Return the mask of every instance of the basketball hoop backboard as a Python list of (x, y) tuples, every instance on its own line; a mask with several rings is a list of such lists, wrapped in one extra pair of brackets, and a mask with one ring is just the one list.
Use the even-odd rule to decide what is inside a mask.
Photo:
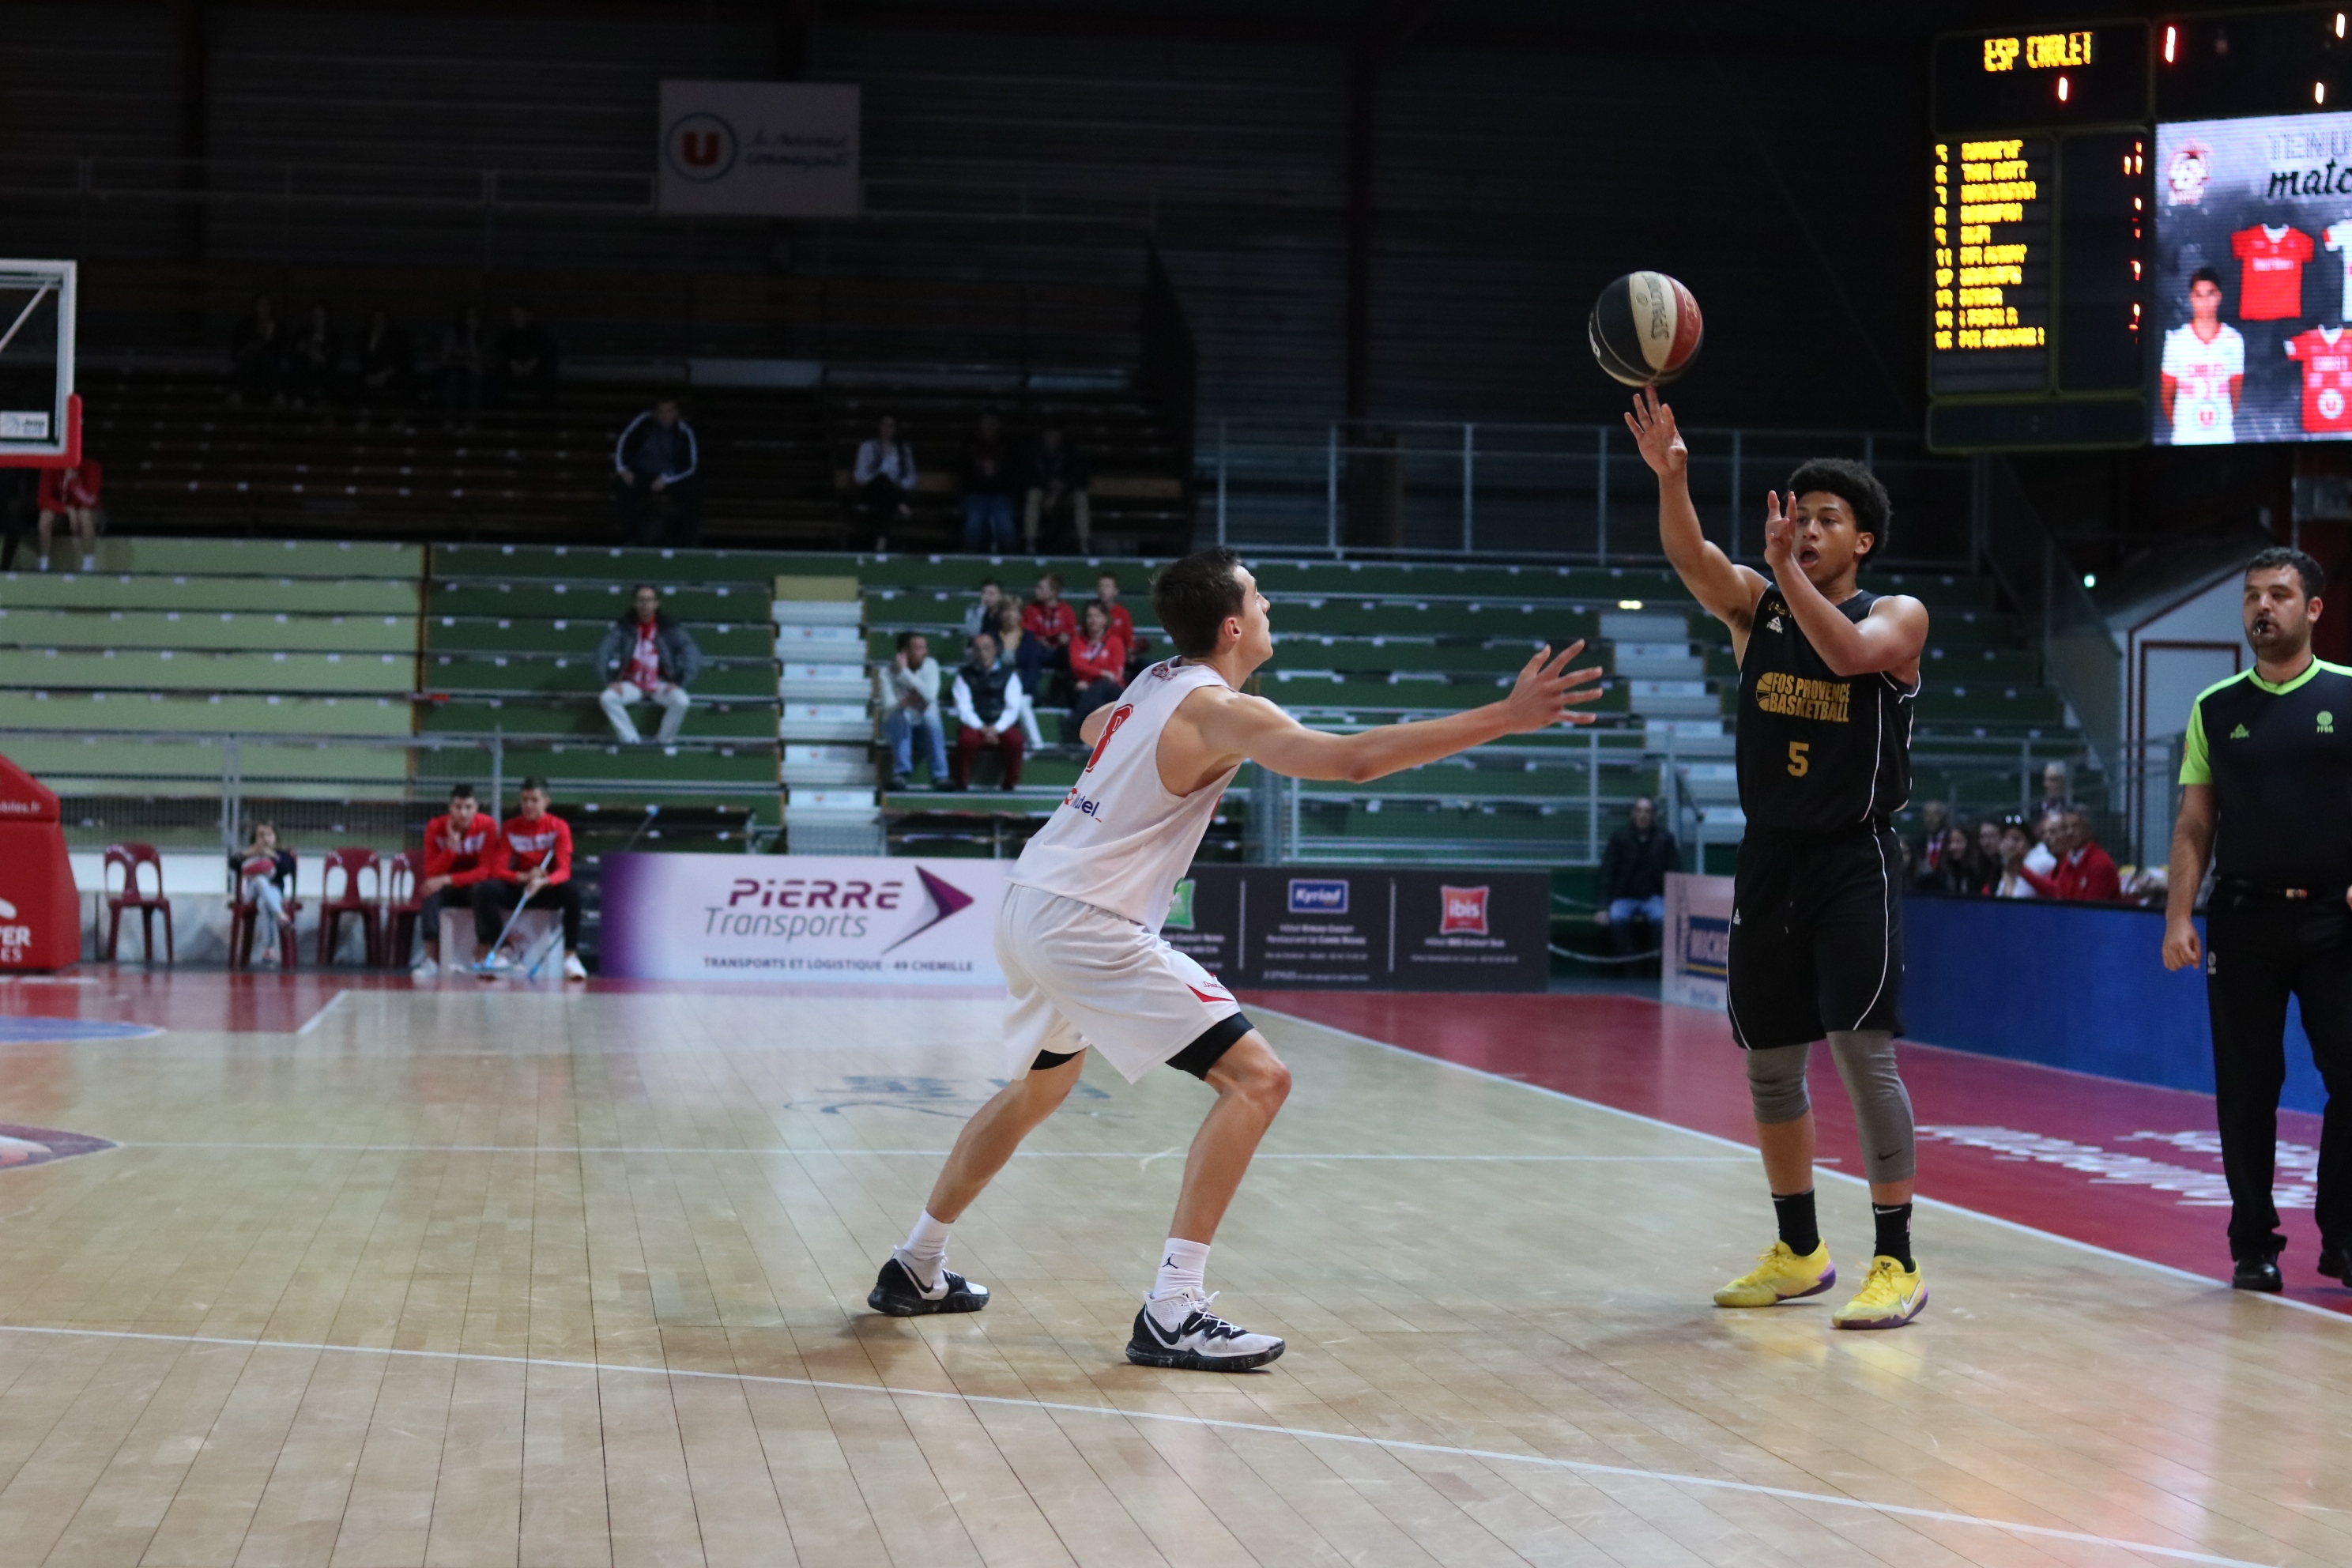
[(68, 467), (80, 457), (79, 404), (74, 389), (77, 269), (75, 262), (0, 259), (0, 467)]

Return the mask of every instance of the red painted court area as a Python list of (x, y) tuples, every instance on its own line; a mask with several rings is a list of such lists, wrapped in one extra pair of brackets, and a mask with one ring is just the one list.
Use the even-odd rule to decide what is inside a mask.
[[(2226, 1206), (2210, 1098), (1906, 1043), (1900, 1057), (1921, 1132), (1920, 1195), (2227, 1282)], [(1754, 1147), (1746, 1079), (1727, 1025), (1717, 1015), (1630, 996), (1601, 994), (1472, 997), (1407, 994), (1250, 992), (1244, 1001), (1388, 1044)], [(2320, 1124), (2316, 1115), (2282, 1111), (2276, 1196), (2291, 1244), (2281, 1262), (2291, 1297), (2352, 1314), (2352, 1291), (2314, 1271), (2318, 1242), (2309, 1206)], [(1851, 1173), (1858, 1166), (1853, 1114), (1825, 1047), (1814, 1054), (1810, 1079), (1823, 1160)], [(1841, 1192), (1824, 1191), (1823, 1210), (1833, 1233), (1855, 1228), (1838, 1220)], [(1759, 1235), (1770, 1238), (1759, 1171)], [(1919, 1222), (1923, 1237), (1933, 1237), (1933, 1214)]]

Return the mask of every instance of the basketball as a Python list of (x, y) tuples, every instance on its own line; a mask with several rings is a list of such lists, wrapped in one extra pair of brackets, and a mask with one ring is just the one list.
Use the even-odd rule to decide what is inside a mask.
[(1693, 294), (1681, 281), (1657, 271), (1637, 271), (1617, 278), (1601, 291), (1590, 318), (1589, 331), (1592, 352), (1601, 369), (1616, 381), (1633, 386), (1664, 384), (1678, 377), (1696, 357), (1703, 337), (1701, 312)]

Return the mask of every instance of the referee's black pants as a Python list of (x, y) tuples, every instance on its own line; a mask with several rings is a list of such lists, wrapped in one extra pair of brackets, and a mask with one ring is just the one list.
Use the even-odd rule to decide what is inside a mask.
[(2325, 900), (2289, 900), (2223, 885), (2216, 889), (2208, 910), (2208, 999), (2213, 1042), (2218, 1124), (2232, 1208), (2229, 1235), (2233, 1258), (2276, 1252), (2284, 1245), (2273, 1199), (2278, 1102), (2286, 1070), (2284, 1040), (2288, 998), (2294, 996), (2327, 1094), (2316, 1180), (2315, 1220), (2326, 1246), (2352, 1248), (2352, 913), (2338, 896)]

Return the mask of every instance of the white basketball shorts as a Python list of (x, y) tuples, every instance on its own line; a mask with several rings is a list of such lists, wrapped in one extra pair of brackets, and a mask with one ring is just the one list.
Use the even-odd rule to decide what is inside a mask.
[(1003, 1031), (1008, 1077), (1024, 1077), (1040, 1051), (1067, 1056), (1092, 1047), (1132, 1083), (1242, 1013), (1234, 995), (1197, 963), (1139, 924), (1101, 908), (1028, 886), (1008, 883), (995, 928), (993, 945), (1010, 991)]

